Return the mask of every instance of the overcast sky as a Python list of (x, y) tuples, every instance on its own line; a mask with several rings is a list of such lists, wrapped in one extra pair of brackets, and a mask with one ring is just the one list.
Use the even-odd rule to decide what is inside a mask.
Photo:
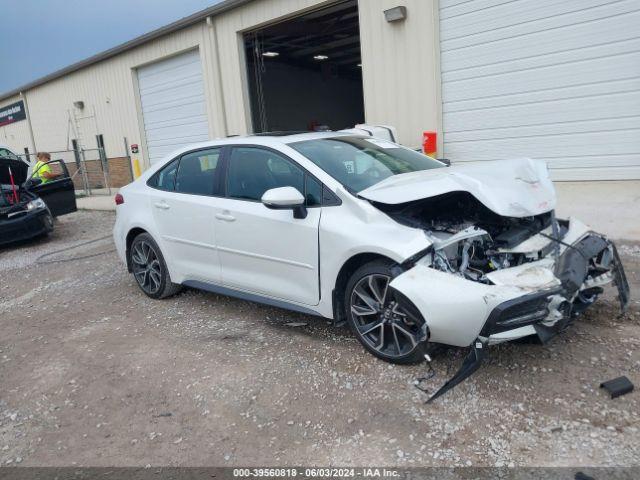
[(1, 35), (0, 40), (0, 93), (10, 90), (71, 64), (215, 4), (221, 0), (0, 0)]

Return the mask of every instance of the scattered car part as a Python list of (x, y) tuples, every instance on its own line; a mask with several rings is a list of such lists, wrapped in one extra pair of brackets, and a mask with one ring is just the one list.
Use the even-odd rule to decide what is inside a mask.
[(600, 388), (603, 388), (611, 395), (611, 399), (613, 399), (631, 392), (634, 390), (634, 386), (629, 379), (625, 376), (621, 376), (614, 379), (604, 382), (600, 384)]
[(596, 478), (589, 476), (582, 472), (577, 472), (574, 477), (574, 480), (596, 480)]
[(430, 403), (440, 397), (463, 381), (479, 369), (487, 353), (487, 342), (480, 339), (477, 339), (471, 347), (469, 347), (469, 351), (462, 364), (454, 376), (450, 379), (435, 393), (424, 403)]
[(423, 376), (419, 377), (414, 381), (414, 385), (416, 388), (424, 393), (429, 393), (429, 389), (422, 386), (422, 383), (430, 380), (430, 379), (435, 377), (436, 373), (432, 365), (432, 360), (429, 354), (425, 354), (424, 358), (428, 368), (427, 373)]

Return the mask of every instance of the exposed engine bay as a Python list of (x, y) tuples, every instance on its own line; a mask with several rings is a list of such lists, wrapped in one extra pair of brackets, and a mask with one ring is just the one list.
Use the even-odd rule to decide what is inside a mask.
[[(423, 230), (431, 243), (431, 247), (398, 266), (398, 275), (391, 285), (416, 302), (421, 311), (438, 310), (449, 319), (441, 322), (434, 317), (427, 321), (430, 342), (470, 346), (470, 351), (459, 371), (428, 400), (433, 401), (477, 370), (486, 354), (486, 346), (531, 335), (545, 342), (568, 326), (574, 318), (595, 302), (606, 284), (613, 282), (618, 288), (621, 310), (625, 309), (629, 299), (629, 287), (614, 244), (579, 221), (556, 220), (553, 209), (531, 216), (513, 217), (499, 215), (480, 202), (470, 192), (455, 191), (423, 199), (393, 205), (377, 203), (373, 204), (401, 224)], [(477, 322), (469, 310), (471, 306), (484, 321)], [(451, 321), (459, 323), (460, 328), (452, 336)], [(453, 294), (457, 297), (454, 303), (449, 297)]]
[(375, 205), (401, 224), (424, 230), (433, 242), (434, 246), (433, 266), (439, 270), (460, 275), (470, 280), (486, 283), (491, 283), (485, 275), (496, 270), (520, 265), (542, 259), (550, 253), (556, 245), (551, 239), (551, 235), (561, 240), (567, 228), (556, 222), (554, 229), (554, 215), (552, 211), (529, 217), (519, 218), (501, 216), (491, 211), (468, 192), (452, 192), (447, 194), (398, 205)]

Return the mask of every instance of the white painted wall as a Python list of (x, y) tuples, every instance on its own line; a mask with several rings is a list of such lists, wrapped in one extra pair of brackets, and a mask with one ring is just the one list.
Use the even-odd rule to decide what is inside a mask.
[[(417, 147), (421, 145), (423, 130), (440, 131), (440, 112), (441, 104), (439, 94), (440, 83), (438, 62), (439, 46), (437, 39), (437, 0), (359, 0), (360, 31), (363, 66), (365, 115), (367, 123), (393, 125), (397, 128), (400, 142), (408, 146)], [(407, 20), (390, 23), (386, 21), (383, 11), (403, 4), (407, 9)]]

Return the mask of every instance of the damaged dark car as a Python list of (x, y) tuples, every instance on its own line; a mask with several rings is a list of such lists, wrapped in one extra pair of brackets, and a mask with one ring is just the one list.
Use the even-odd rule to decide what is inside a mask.
[(56, 177), (43, 183), (41, 179), (29, 174), (29, 165), (17, 156), (5, 150), (0, 157), (0, 245), (5, 245), (47, 235), (54, 230), (54, 217), (77, 211), (74, 187), (67, 168), (62, 160), (55, 160), (45, 163), (50, 169), (56, 173)]

